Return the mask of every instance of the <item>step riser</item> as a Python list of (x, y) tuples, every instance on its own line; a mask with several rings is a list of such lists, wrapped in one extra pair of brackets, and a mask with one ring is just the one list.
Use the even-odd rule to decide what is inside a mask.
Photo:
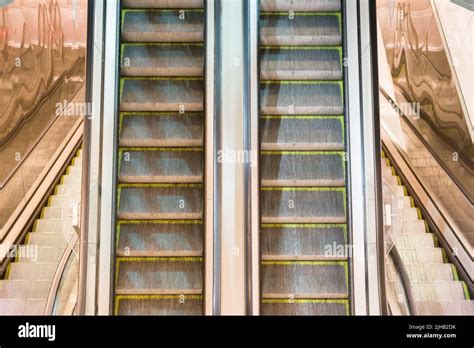
[(345, 191), (323, 190), (325, 191), (306, 191), (284, 190), (263, 190), (260, 195), (261, 199), (262, 223), (346, 223), (346, 214), (344, 209)]
[(147, 9), (152, 8), (159, 8), (163, 9), (176, 8), (188, 9), (189, 8), (203, 8), (204, 4), (204, 0), (158, 0), (160, 1), (154, 0), (122, 0), (122, 8), (143, 8)]
[(126, 187), (121, 189), (118, 213), (119, 219), (133, 220), (136, 219), (201, 219), (203, 211), (203, 188), (195, 188), (167, 187), (163, 188), (149, 187), (143, 187)]
[[(261, 268), (262, 286), (262, 298), (347, 298), (348, 296), (346, 268), (342, 264), (326, 265), (301, 265), (297, 264), (285, 265), (268, 265), (264, 264)], [(305, 279), (304, 283), (300, 279)]]
[(292, 11), (304, 12), (335, 11), (341, 11), (341, 0), (335, 0), (301, 1), (275, 0), (260, 0), (260, 7), (261, 11), (277, 12)]
[(180, 262), (176, 261), (142, 261), (144, 262), (136, 261), (128, 262), (122, 260), (119, 264), (116, 291), (116, 295), (125, 294), (135, 294), (139, 295), (148, 294), (202, 294), (202, 263), (189, 261)]

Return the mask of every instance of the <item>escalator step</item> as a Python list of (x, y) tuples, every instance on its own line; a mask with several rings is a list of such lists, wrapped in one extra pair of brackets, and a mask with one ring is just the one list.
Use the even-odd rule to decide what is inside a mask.
[[(45, 232), (52, 233), (50, 232), (62, 233), (66, 234), (69, 232), (74, 234), (74, 230), (69, 221), (60, 219), (61, 218), (53, 219), (46, 219), (38, 219), (35, 223), (34, 227), (34, 232)], [(59, 202), (57, 207), (65, 206), (72, 207), (71, 201), (65, 198), (63, 206)], [(57, 198), (66, 196), (56, 196)]]
[(0, 313), (5, 316), (12, 315), (44, 315), (47, 299), (16, 299), (14, 298), (10, 299), (0, 298)]
[(63, 232), (33, 232), (28, 234), (28, 244), (33, 245), (39, 245), (47, 247), (56, 247), (64, 249), (68, 244), (69, 241), (73, 235), (72, 233), (68, 234)]
[(344, 298), (348, 297), (348, 282), (347, 263), (340, 261), (315, 261), (311, 262), (307, 261), (297, 262), (273, 262), (263, 261), (261, 269), (262, 285), (262, 294), (263, 298), (335, 298)]
[(261, 229), (261, 256), (263, 260), (343, 260), (347, 259), (345, 247), (347, 243), (346, 225), (340, 225), (263, 225)]
[(167, 294), (202, 294), (202, 259), (186, 259), (178, 258), (174, 259), (166, 258), (117, 258), (117, 270), (116, 295), (125, 295), (136, 294), (140, 295)]
[(137, 45), (125, 44), (123, 49), (122, 58), (121, 75), (126, 76), (203, 76), (204, 70), (204, 49), (202, 45), (198, 44), (191, 45), (191, 44), (180, 45), (170, 44), (139, 44)]
[(415, 263), (419, 264), (432, 263), (443, 263), (444, 261), (443, 256), (442, 249), (438, 248), (431, 248), (420, 248), (412, 249), (398, 248), (401, 258), (404, 264), (408, 264)]
[(36, 248), (32, 248), (31, 245), (20, 245), (18, 249), (18, 255), (16, 261), (20, 262), (37, 263), (39, 262), (50, 263), (50, 262), (58, 264), (58, 263), (63, 255), (64, 251), (63, 249), (57, 247), (45, 246), (39, 246)]
[(181, 19), (182, 13), (177, 10), (123, 10), (122, 40), (125, 42), (203, 42), (204, 20), (204, 14), (202, 10), (184, 10), (184, 18)]
[(288, 114), (305, 115), (341, 115), (343, 111), (342, 87), (339, 83), (321, 82), (307, 82), (271, 83), (260, 83), (261, 113), (265, 115), (284, 115)]
[(286, 315), (349, 315), (349, 304), (347, 300), (300, 300), (296, 299), (291, 301), (283, 300), (263, 300), (260, 307), (261, 308), (260, 315), (275, 315), (277, 316)]
[(122, 7), (125, 8), (202, 8), (204, 5), (204, 0), (162, 0), (156, 1), (158, 0), (122, 0)]
[(0, 280), (0, 299), (20, 299), (20, 298), (24, 300), (29, 299), (47, 299), (51, 286), (51, 280)]
[[(450, 281), (455, 280), (454, 277), (452, 266), (451, 264), (443, 263), (429, 263), (425, 264), (403, 264), (406, 270), (411, 281), (419, 282), (428, 281), (438, 281), (436, 280)], [(388, 271), (387, 278), (388, 281), (395, 281), (399, 273), (394, 270), (398, 274), (393, 274)]]
[(262, 11), (328, 11), (341, 11), (341, 0), (294, 0), (290, 1), (286, 0), (260, 0), (260, 7)]
[(399, 248), (410, 248), (414, 249), (419, 248), (424, 248), (435, 247), (433, 235), (429, 233), (406, 233), (402, 234), (397, 234), (392, 237), (398, 249)]
[(344, 186), (345, 182), (344, 175), (345, 170), (343, 153), (329, 152), (263, 152), (260, 158), (261, 162), (261, 186)]
[(123, 114), (119, 143), (120, 146), (138, 147), (145, 146), (159, 147), (164, 146), (203, 146), (203, 115), (200, 113), (190, 114)]
[(201, 219), (203, 211), (203, 190), (202, 185), (159, 185), (143, 184), (131, 185), (124, 184), (119, 186), (118, 219)]
[(53, 279), (56, 271), (58, 267), (58, 264), (51, 262), (52, 263), (42, 262), (13, 262), (9, 264), (8, 279), (11, 280), (23, 280), (27, 279), (42, 280), (48, 280)]
[(293, 20), (287, 13), (285, 14), (262, 14), (260, 17), (260, 43), (263, 45), (340, 45), (342, 42), (340, 19), (340, 14), (336, 13), (295, 13)]
[(157, 79), (135, 78), (122, 78), (123, 89), (121, 93), (121, 100), (120, 107), (121, 111), (171, 111), (176, 112), (181, 111), (203, 111), (203, 97), (204, 83), (202, 79)]
[(345, 189), (341, 188), (329, 188), (325, 189), (313, 188), (285, 188), (281, 189), (275, 188), (263, 188), (261, 192), (261, 205), (262, 223), (346, 223), (346, 218)]
[(463, 283), (459, 281), (446, 281), (424, 282), (416, 282), (412, 281), (411, 283), (415, 299), (415, 300), (419, 301), (442, 300), (465, 300), (465, 295), (463, 285)]
[(202, 149), (189, 148), (181, 149), (131, 148), (133, 149), (122, 148), (119, 152), (121, 156), (118, 178), (120, 182), (129, 183), (184, 183), (182, 182), (195, 183), (202, 182), (203, 176), (203, 156)]
[(198, 295), (188, 295), (172, 296), (174, 295), (150, 296), (143, 295), (141, 296), (117, 296), (116, 301), (116, 315), (189, 315), (203, 315), (203, 304), (202, 297)]
[(474, 312), (474, 301), (468, 300), (440, 300), (435, 301), (417, 301), (416, 304), (420, 314), (423, 315), (440, 315), (444, 316), (449, 315), (472, 315)]
[(338, 80), (342, 79), (341, 49), (337, 48), (309, 49), (287, 48), (278, 48), (273, 47), (261, 49), (260, 80)]
[(166, 257), (173, 256), (177, 257), (192, 256), (202, 256), (203, 252), (203, 228), (202, 224), (197, 222), (191, 223), (184, 221), (153, 221), (149, 222), (143, 221), (134, 221), (130, 222), (122, 221), (119, 224), (117, 251), (118, 256), (142, 257), (146, 256), (151, 257)]
[[(392, 224), (390, 228), (392, 232), (394, 235), (398, 233), (426, 233), (426, 225), (424, 220), (410, 220), (404, 221), (393, 219)], [(401, 200), (397, 200), (397, 203), (402, 201)]]
[(319, 117), (289, 116), (275, 117), (263, 117), (260, 122), (261, 132), (261, 146), (262, 150), (300, 150), (304, 151), (331, 150), (344, 150), (344, 130), (342, 117), (329, 117), (331, 118)]

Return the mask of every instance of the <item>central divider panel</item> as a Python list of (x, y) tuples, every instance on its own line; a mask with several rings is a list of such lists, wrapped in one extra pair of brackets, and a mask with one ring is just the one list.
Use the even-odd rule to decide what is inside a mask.
[(173, 1), (122, 0), (121, 27), (120, 114), (118, 168), (115, 285), (115, 315), (203, 315), (203, 293), (204, 139), (204, 17), (204, 5), (202, 0)]

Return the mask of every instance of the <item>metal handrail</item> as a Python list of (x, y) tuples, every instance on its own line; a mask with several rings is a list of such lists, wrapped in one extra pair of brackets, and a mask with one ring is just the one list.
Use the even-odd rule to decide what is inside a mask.
[(405, 291), (407, 299), (409, 312), (410, 315), (419, 315), (419, 311), (416, 302), (412, 285), (400, 254), (395, 244), (393, 244), (390, 249), (389, 254), (392, 258), (400, 276), (402, 281), (402, 285)]
[(63, 277), (64, 271), (69, 260), (74, 251), (74, 247), (77, 243), (79, 238), (77, 233), (73, 233), (72, 237), (69, 241), (67, 246), (63, 253), (57, 268), (56, 269), (51, 286), (47, 299), (44, 315), (53, 315), (53, 310), (54, 304), (57, 297), (58, 290), (61, 283)]
[[(5, 247), (9, 249), (13, 248), (23, 240), (28, 230), (31, 226), (43, 207), (45, 202), (67, 167), (82, 142), (83, 129), (82, 126), (83, 122), (81, 118), (76, 123), (61, 145), (60, 145), (50, 161), (37, 180), (37, 184), (30, 188), (24, 200), (18, 206), (3, 228), (0, 233), (0, 241)], [(4, 273), (10, 260), (8, 253), (0, 256), (0, 274)]]
[[(85, 315), (86, 299), (87, 277), (88, 244), (89, 234), (88, 226), (89, 222), (89, 200), (90, 178), (89, 174), (91, 165), (91, 120), (89, 115), (84, 115), (83, 155), (82, 179), (81, 186), (81, 202), (80, 217), (77, 217), (80, 224), (79, 229), (79, 271), (78, 280), (77, 315)], [(85, 96), (86, 102), (92, 104), (93, 82), (92, 84), (93, 64), (93, 58), (94, 52), (90, 44), (87, 48), (86, 81), (86, 92)], [(95, 4), (93, 0), (88, 0), (87, 9), (87, 42), (91, 44), (94, 40), (94, 14)]]
[(460, 232), (450, 223), (451, 219), (444, 211), (439, 208), (438, 204), (420, 180), (417, 175), (400, 150), (383, 128), (382, 130), (382, 140), (385, 153), (393, 164), (403, 183), (412, 194), (415, 202), (420, 202), (418, 206), (427, 220), (433, 232), (444, 249), (454, 251), (455, 249), (457, 253), (451, 252), (446, 253), (451, 263), (453, 263), (461, 274), (461, 276), (465, 281), (472, 293), (474, 288), (473, 284), (474, 274), (471, 266), (473, 261), (473, 257), (460, 237)]

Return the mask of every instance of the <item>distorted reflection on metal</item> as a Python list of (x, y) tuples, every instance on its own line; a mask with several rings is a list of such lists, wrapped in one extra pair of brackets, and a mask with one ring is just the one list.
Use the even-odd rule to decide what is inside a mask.
[(451, 69), (433, 9), (429, 0), (417, 1), (404, 0), (390, 1), (378, 1), (378, 19), (393, 80), (397, 102), (401, 106), (405, 108), (405, 118), (425, 144), (470, 200), (474, 202), (474, 186), (469, 184), (474, 174), (474, 147), (462, 105), (462, 101), (456, 88), (455, 77)]

